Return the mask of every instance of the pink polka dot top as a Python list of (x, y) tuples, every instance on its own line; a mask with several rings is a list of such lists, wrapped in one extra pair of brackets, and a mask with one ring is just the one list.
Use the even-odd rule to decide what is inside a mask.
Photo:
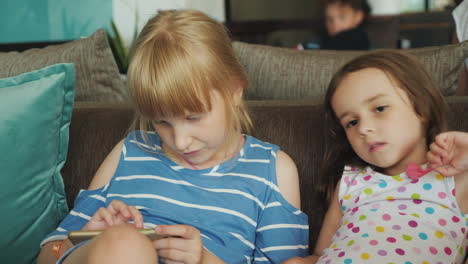
[(340, 227), (335, 234), (329, 248), (325, 249), (321, 258), (317, 263), (336, 264), (341, 263), (347, 264), (366, 263), (400, 263), (404, 264), (423, 263), (462, 263), (468, 247), (468, 218), (460, 210), (455, 195), (455, 186), (454, 177), (444, 177), (433, 170), (417, 180), (412, 180), (404, 173), (394, 176), (388, 176), (375, 171), (369, 167), (361, 169), (346, 166), (340, 183), (339, 198), (343, 214)]

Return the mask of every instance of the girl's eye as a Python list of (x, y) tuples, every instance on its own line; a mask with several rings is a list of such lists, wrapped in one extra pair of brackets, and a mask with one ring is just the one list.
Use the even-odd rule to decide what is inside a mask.
[(376, 112), (381, 112), (385, 111), (388, 107), (389, 106), (379, 106), (375, 108)]
[(201, 115), (190, 115), (186, 117), (187, 120), (192, 121), (197, 121), (201, 119)]
[(154, 124), (159, 125), (165, 125), (169, 124), (167, 121), (163, 120), (158, 120), (154, 121)]
[(357, 126), (358, 120), (352, 120), (350, 121), (345, 124), (345, 128), (350, 128), (355, 126), (356, 124)]

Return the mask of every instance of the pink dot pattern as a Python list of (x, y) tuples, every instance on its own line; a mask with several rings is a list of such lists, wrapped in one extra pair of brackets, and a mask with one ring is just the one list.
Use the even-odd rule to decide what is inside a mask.
[(462, 263), (468, 247), (468, 217), (461, 213), (455, 195), (455, 185), (453, 177), (443, 177), (435, 172), (431, 172), (417, 180), (412, 180), (404, 174), (389, 176), (379, 173), (368, 167), (364, 169), (346, 167), (341, 180), (339, 194), (339, 200), (343, 214), (342, 223), (332, 240), (330, 247), (324, 250), (323, 254), (317, 263), (349, 264), (358, 263)]

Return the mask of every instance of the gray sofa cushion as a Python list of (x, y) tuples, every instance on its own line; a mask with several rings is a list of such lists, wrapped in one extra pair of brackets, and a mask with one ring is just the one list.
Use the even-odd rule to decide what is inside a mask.
[[(245, 68), (249, 78), (250, 86), (246, 93), (246, 99), (259, 100), (272, 100), (276, 99), (287, 100), (323, 97), (332, 76), (342, 65), (353, 58), (368, 51), (343, 51), (321, 50), (310, 50), (300, 51), (286, 48), (282, 48), (238, 42), (234, 42), (233, 46), (240, 62)], [(406, 50), (418, 57), (431, 73), (437, 86), (445, 96), (454, 95), (457, 85), (457, 76), (462, 69), (464, 58), (468, 57), (468, 41), (459, 44), (425, 48), (419, 48)]]
[(61, 63), (74, 63), (76, 75), (76, 88), (75, 101), (105, 101), (110, 102), (125, 101), (127, 97), (126, 86), (121, 79), (104, 30), (100, 29), (88, 38), (73, 41), (58, 45), (52, 45), (42, 49), (31, 49), (21, 52), (0, 52), (0, 78), (11, 77), (23, 73), (39, 69), (52, 64)]

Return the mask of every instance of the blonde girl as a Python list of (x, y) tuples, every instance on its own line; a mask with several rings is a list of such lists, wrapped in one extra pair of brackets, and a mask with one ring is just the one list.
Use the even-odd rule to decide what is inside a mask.
[[(222, 24), (197, 11), (163, 11), (149, 20), (140, 35), (134, 49), (128, 73), (129, 88), (136, 115), (134, 130), (112, 150), (97, 172), (88, 189), (81, 192), (77, 198), (75, 207), (55, 231), (44, 239), (39, 263), (56, 262), (51, 253), (55, 250), (62, 263), (157, 263), (239, 263), (277, 263), (296, 255), (303, 255), (307, 252), (308, 230), (307, 216), (300, 211), (298, 175), (294, 162), (277, 146), (243, 134), (251, 129), (251, 122), (242, 100), (242, 95), (248, 83), (245, 73), (235, 57), (228, 34)], [(72, 230), (105, 230), (98, 237), (79, 245), (72, 245), (65, 235)], [(136, 230), (144, 227), (154, 229), (156, 233), (168, 238), (151, 241)]]

